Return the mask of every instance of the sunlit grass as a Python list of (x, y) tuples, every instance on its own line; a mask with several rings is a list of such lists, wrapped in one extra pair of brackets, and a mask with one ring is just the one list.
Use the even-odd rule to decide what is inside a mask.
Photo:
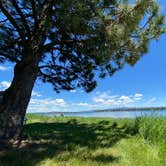
[(165, 138), (166, 130), (166, 119), (164, 118), (146, 117), (134, 119), (122, 119), (100, 118), (84, 118), (62, 117), (52, 117), (29, 115), (27, 123), (24, 127), (23, 138), (24, 140), (19, 149), (11, 150), (6, 154), (1, 156), (0, 165), (3, 166), (76, 166), (140, 166), (165, 166), (166, 160), (165, 158), (166, 154), (166, 142)]

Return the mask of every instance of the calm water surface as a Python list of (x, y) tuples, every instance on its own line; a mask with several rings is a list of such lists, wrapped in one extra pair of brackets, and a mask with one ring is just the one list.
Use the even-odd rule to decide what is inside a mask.
[[(104, 117), (121, 118), (133, 118), (141, 116), (161, 116), (166, 117), (166, 110), (149, 111), (148, 109), (148, 111), (144, 110), (145, 111), (125, 111), (109, 112), (97, 112), (93, 111), (81, 112), (76, 112), (72, 113), (68, 112), (64, 113), (63, 112), (64, 116), (68, 116), (85, 117)], [(53, 112), (55, 113), (46, 113), (46, 115), (51, 116), (61, 116), (61, 114), (59, 113)]]

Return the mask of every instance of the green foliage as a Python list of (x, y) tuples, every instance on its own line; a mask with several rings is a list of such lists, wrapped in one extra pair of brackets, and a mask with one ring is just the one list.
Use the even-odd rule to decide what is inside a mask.
[(97, 84), (95, 75), (98, 74), (99, 77), (103, 78), (107, 75), (111, 75), (121, 68), (127, 63), (133, 66), (148, 50), (149, 42), (154, 39), (158, 39), (161, 34), (165, 33), (164, 18), (160, 13), (158, 4), (152, 0), (139, 0), (131, 4), (130, 1), (125, 0), (86, 0), (67, 0), (63, 1), (59, 0), (55, 1), (51, 0), (46, 1), (40, 0), (41, 1), (29, 0), (25, 1), (19, 0), (1, 0), (0, 5), (0, 48), (0, 62), (4, 62), (6, 60), (18, 63), (19, 62), (26, 58), (24, 54), (28, 52), (33, 60), (34, 56), (40, 56), (39, 71), (39, 78), (46, 82), (52, 83), (54, 89), (58, 92), (63, 89), (69, 90), (78, 87), (83, 87), (88, 92), (95, 88)]

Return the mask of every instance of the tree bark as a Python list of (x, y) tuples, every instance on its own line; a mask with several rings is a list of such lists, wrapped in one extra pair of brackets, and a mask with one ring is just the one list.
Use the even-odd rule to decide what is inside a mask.
[(30, 58), (32, 59), (25, 59), (20, 62), (15, 66), (14, 71), (14, 77), (10, 87), (5, 91), (4, 91), (2, 96), (0, 100), (0, 139), (10, 140), (11, 139), (18, 139), (20, 135), (22, 129), (24, 118), (28, 104), (30, 100), (32, 91), (35, 81), (37, 77), (39, 60), (34, 58)]

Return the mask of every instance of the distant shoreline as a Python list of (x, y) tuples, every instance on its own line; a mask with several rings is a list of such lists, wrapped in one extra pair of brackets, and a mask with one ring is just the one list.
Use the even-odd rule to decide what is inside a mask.
[(159, 111), (157, 110), (161, 111), (164, 110), (162, 111), (166, 110), (166, 107), (142, 107), (138, 108), (140, 107), (134, 108), (135, 107), (132, 108), (128, 107), (130, 108), (125, 107), (127, 108), (119, 108), (109, 109), (99, 110), (95, 110), (95, 112), (114, 112), (129, 111)]
[(110, 109), (96, 110), (82, 111), (72, 112), (68, 111), (70, 112), (39, 112), (27, 113), (30, 114), (60, 114), (77, 113), (75, 114), (79, 113), (83, 113), (96, 112), (96, 113), (99, 112), (124, 112), (133, 111), (131, 112), (138, 111), (165, 111), (166, 109), (166, 107), (146, 107), (134, 108), (130, 108), (124, 107), (126, 108), (114, 108)]

